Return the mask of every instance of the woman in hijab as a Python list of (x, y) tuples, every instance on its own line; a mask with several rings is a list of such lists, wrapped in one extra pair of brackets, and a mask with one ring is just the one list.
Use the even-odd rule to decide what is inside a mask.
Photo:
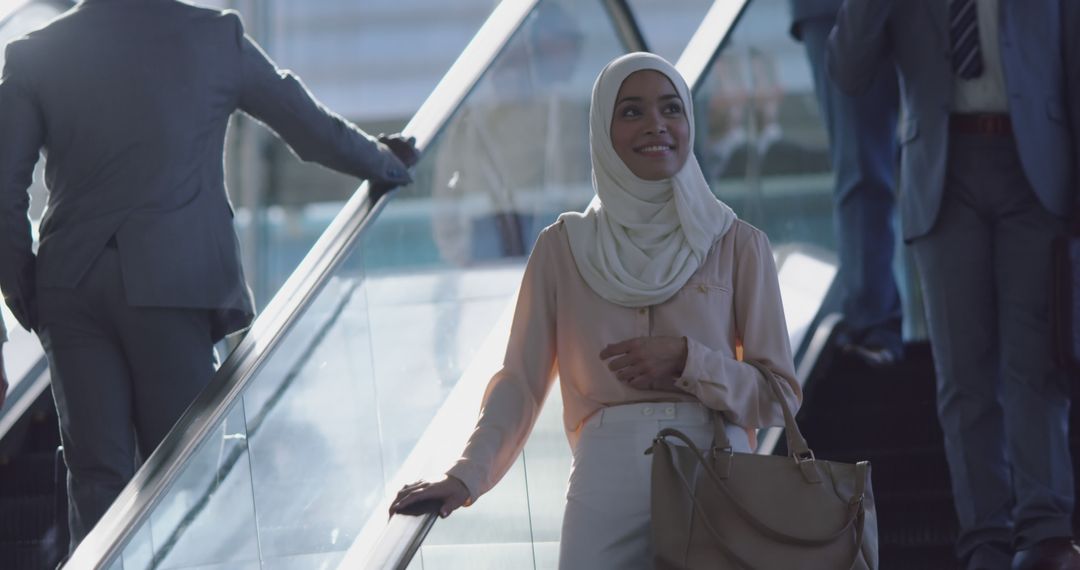
[(660, 428), (675, 426), (705, 448), (711, 443), (714, 419), (718, 414), (738, 452), (752, 449), (756, 428), (783, 424), (782, 412), (757, 369), (735, 358), (738, 344), (745, 359), (759, 361), (781, 378), (788, 404), (795, 410), (801, 399), (793, 365), (774, 262), (766, 235), (743, 221), (713, 196), (692, 153), (694, 128), (691, 95), (681, 75), (665, 60), (649, 53), (632, 53), (611, 61), (600, 74), (593, 89), (590, 117), (590, 140), (596, 197), (584, 213), (567, 213), (540, 234), (525, 270), (503, 366), (489, 382), (476, 427), (460, 459), (438, 483), (420, 482), (404, 487), (390, 509), (395, 513), (425, 499), (441, 502), (441, 517), (473, 502), (498, 482), (519, 455), (557, 374), (564, 403), (564, 424), (573, 454), (560, 547), (560, 568), (651, 568), (650, 509), (651, 457), (643, 454)]

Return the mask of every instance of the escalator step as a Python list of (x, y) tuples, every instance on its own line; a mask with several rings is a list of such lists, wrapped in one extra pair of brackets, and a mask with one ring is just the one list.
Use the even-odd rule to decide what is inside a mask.
[(880, 553), (881, 566), (882, 570), (957, 570), (958, 566), (955, 560), (952, 546), (943, 546), (916, 548), (907, 548), (899, 549), (882, 546)]
[(25, 452), (53, 452), (60, 444), (60, 440), (58, 422), (55, 410), (50, 400), (34, 411), (29, 423), (24, 448)]
[[(953, 552), (957, 523), (951, 495), (948, 466), (944, 455), (944, 439), (937, 417), (933, 364), (928, 344), (908, 346), (905, 363), (885, 372), (873, 371), (857, 363), (834, 356), (831, 362), (823, 360), (808, 384), (803, 408), (799, 415), (800, 426), (818, 457), (848, 462), (865, 459), (871, 461), (878, 520), (881, 567), (885, 569), (954, 570), (957, 566)], [(1080, 406), (1073, 406), (1070, 419), (1071, 447), (1075, 473), (1080, 474)], [(1080, 383), (1073, 383), (1074, 401), (1080, 401)], [(1080, 511), (1075, 518), (1080, 523)]]
[(37, 542), (26, 542), (8, 543), (0, 542), (0, 560), (5, 570), (41, 570), (55, 567), (56, 562), (53, 561), (53, 556), (45, 552), (43, 546)]
[(0, 500), (0, 541), (4, 542), (25, 541), (34, 541), (40, 539), (55, 522), (54, 499), (52, 495), (33, 495), (22, 497), (8, 497)]
[(55, 463), (54, 451), (32, 453), (19, 456), (0, 466), (0, 498), (11, 496), (21, 496), (37, 494), (51, 494), (54, 489), (53, 471)]
[(895, 449), (910, 446), (924, 446), (941, 445), (943, 438), (936, 418), (916, 419), (906, 426), (898, 421), (884, 426), (875, 422), (880, 418), (863, 420), (853, 417), (835, 416), (828, 421), (814, 421), (810, 419), (800, 419), (800, 426), (810, 446), (819, 454), (834, 449)]
[(917, 547), (939, 545), (953, 545), (957, 535), (957, 521), (950, 494), (941, 493), (925, 493), (917, 495), (897, 496), (880, 498), (876, 497), (880, 542), (899, 547)]

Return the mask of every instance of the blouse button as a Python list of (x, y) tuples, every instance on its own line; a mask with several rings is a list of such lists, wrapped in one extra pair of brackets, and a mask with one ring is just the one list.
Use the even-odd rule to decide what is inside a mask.
[(701, 293), (707, 293), (707, 287), (704, 285), (699, 285), (698, 288)]
[(647, 308), (640, 308), (638, 312), (639, 312), (639, 314), (643, 315), (647, 314)]

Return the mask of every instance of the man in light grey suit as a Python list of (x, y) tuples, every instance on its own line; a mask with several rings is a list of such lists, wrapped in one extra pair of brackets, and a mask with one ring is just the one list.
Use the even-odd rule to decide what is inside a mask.
[[(294, 76), (278, 69), (244, 32), (239, 16), (170, 0), (86, 0), (45, 27), (9, 44), (0, 85), (0, 287), (21, 325), (38, 332), (49, 359), (69, 477), (69, 521), (73, 547), (86, 535), (134, 473), (136, 452), (146, 458), (213, 375), (213, 344), (227, 334), (245, 328), (253, 317), (253, 302), (243, 276), (223, 174), (223, 148), (229, 115), (240, 109), (277, 131), (301, 158), (389, 187), (411, 181), (406, 169), (417, 159), (412, 143), (396, 136), (376, 140), (318, 104)], [(37, 254), (32, 253), (27, 190), (39, 152), (44, 150), (49, 197)]]
[(1074, 486), (1068, 443), (1069, 384), (1066, 372), (1053, 364), (1048, 295), (1052, 239), (1064, 233), (1071, 204), (1076, 200), (1077, 122), (1080, 116), (1079, 2), (1068, 0), (847, 0), (830, 39), (828, 63), (833, 79), (848, 92), (859, 93), (879, 70), (895, 64), (900, 73), (905, 116), (901, 128), (901, 207), (904, 238), (913, 248), (925, 295), (938, 384), (938, 405), (960, 527), (957, 551), (969, 568), (1080, 568), (1080, 552), (1071, 540)]
[(834, 226), (839, 263), (837, 280), (841, 295), (843, 325), (835, 340), (841, 349), (873, 367), (894, 365), (902, 356), (901, 301), (892, 269), (896, 241), (895, 214), (895, 164), (898, 99), (896, 72), (889, 66), (882, 67), (865, 92), (856, 98), (845, 94), (829, 79), (825, 64), (827, 40), (843, 0), (789, 0), (792, 18), (791, 35), (803, 43), (807, 54), (817, 99), (828, 134), (830, 156), (835, 178), (833, 194)]

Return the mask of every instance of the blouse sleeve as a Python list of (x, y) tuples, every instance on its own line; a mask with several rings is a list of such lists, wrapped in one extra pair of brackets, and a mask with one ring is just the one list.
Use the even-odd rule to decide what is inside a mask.
[(542, 404), (554, 381), (556, 370), (556, 285), (552, 255), (552, 233), (550, 228), (542, 232), (528, 261), (519, 292), (503, 366), (492, 378), (484, 394), (478, 421), (461, 457), (447, 473), (461, 480), (470, 491), (470, 502), (487, 492), (505, 475), (520, 453), (538, 417)]
[[(797, 411), (802, 399), (801, 389), (795, 377), (794, 366), (779, 287), (777, 272), (768, 240), (764, 233), (755, 229), (736, 226), (733, 231), (747, 231), (748, 235), (736, 235), (733, 278), (733, 305), (736, 334), (743, 347), (743, 359), (760, 362), (777, 376), (786, 401), (793, 413)], [(784, 424), (783, 413), (766, 381), (754, 367), (732, 357), (728, 351), (716, 351), (687, 336), (688, 355), (682, 376), (676, 385), (696, 396), (707, 406), (724, 412), (730, 421), (750, 429)]]

